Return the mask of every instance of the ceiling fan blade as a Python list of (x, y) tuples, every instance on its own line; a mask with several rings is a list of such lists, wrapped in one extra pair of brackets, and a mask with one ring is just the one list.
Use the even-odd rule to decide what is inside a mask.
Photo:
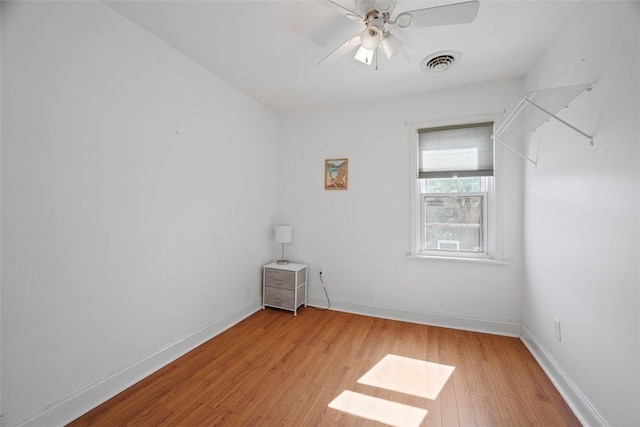
[(473, 21), (476, 17), (479, 9), (479, 0), (474, 0), (465, 2), (434, 7), (410, 11), (399, 14), (394, 21), (399, 28), (405, 28), (410, 27), (414, 28), (447, 25), (469, 23)]
[(327, 6), (332, 8), (345, 16), (351, 20), (360, 23), (364, 22), (364, 18), (357, 13), (347, 8), (332, 0), (315, 0)]
[(401, 49), (401, 51), (403, 54), (406, 60), (407, 60), (409, 64), (413, 64), (413, 63), (410, 58), (406, 51), (403, 49)]
[(319, 65), (331, 56), (338, 52), (345, 53), (354, 48), (359, 44), (360, 34), (355, 34), (357, 35), (352, 36), (339, 46), (319, 61), (316, 65)]

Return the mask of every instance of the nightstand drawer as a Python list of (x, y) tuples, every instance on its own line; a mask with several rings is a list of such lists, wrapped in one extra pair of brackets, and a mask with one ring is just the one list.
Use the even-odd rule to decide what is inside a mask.
[(283, 289), (293, 290), (295, 286), (295, 276), (296, 272), (292, 271), (280, 270), (276, 269), (266, 268), (265, 271), (265, 286)]
[(298, 289), (297, 300), (296, 304), (294, 306), (294, 291), (270, 287), (265, 288), (264, 304), (266, 305), (278, 307), (292, 310), (305, 302), (306, 288), (306, 284)]

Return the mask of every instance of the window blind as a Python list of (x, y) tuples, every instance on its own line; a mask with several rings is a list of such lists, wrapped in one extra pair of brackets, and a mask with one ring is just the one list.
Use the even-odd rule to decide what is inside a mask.
[(493, 122), (480, 123), (456, 126), (439, 127), (419, 130), (419, 161), (418, 178), (440, 178), (486, 176), (494, 176), (493, 157)]

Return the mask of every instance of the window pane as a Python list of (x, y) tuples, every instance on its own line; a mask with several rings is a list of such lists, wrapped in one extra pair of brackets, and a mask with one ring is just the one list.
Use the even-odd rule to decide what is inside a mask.
[(483, 178), (481, 177), (466, 177), (462, 178), (448, 178), (426, 179), (420, 179), (421, 193), (471, 193), (485, 191), (482, 184)]
[(480, 195), (454, 196), (448, 195), (428, 196), (423, 197), (424, 227), (424, 250), (440, 250), (474, 252), (483, 252), (482, 228), (484, 196)]

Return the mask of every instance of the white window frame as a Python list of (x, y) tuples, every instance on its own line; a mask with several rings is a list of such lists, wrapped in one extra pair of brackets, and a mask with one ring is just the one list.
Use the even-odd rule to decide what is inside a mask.
[(483, 252), (462, 252), (439, 250), (422, 250), (423, 225), (422, 196), (420, 189), (418, 174), (419, 154), (419, 130), (447, 126), (453, 126), (485, 122), (493, 122), (495, 130), (500, 124), (500, 115), (496, 114), (453, 119), (444, 121), (414, 123), (409, 126), (410, 138), (409, 136), (411, 155), (411, 187), (412, 197), (411, 220), (411, 246), (409, 255), (412, 257), (478, 261), (483, 260), (500, 260), (502, 248), (497, 245), (501, 240), (499, 231), (497, 214), (501, 205), (497, 189), (501, 172), (501, 152), (499, 145), (494, 143), (494, 176), (487, 185), (486, 194), (487, 199), (485, 206), (486, 213), (485, 226), (485, 247)]

